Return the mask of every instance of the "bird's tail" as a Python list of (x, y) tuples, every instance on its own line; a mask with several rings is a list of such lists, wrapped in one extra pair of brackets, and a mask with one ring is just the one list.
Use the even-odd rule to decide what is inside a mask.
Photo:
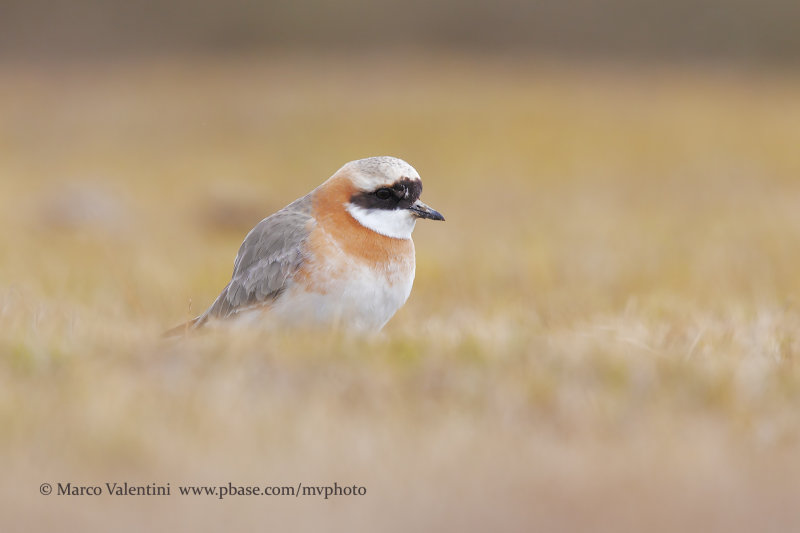
[(191, 331), (201, 327), (205, 321), (203, 316), (201, 315), (190, 320), (183, 324), (178, 325), (166, 331), (162, 334), (162, 338), (188, 337)]

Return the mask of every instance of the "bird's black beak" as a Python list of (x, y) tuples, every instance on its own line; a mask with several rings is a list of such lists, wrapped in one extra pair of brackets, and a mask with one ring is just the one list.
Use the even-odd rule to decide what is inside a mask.
[(442, 214), (432, 208), (419, 200), (418, 200), (408, 208), (416, 217), (421, 218), (435, 220), (444, 221), (445, 219)]

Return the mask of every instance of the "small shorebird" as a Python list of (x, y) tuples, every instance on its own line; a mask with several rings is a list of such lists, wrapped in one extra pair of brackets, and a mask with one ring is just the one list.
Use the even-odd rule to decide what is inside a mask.
[(411, 234), (418, 219), (445, 220), (442, 215), (419, 200), (422, 189), (421, 177), (412, 166), (398, 158), (385, 156), (367, 158), (347, 163), (319, 187), (258, 223), (246, 236), (235, 259), (232, 279), (206, 311), (186, 324), (169, 330), (166, 335), (174, 335), (221, 320), (271, 327), (319, 326), (366, 332), (378, 332), (406, 301), (410, 293), (415, 275), (415, 252)]

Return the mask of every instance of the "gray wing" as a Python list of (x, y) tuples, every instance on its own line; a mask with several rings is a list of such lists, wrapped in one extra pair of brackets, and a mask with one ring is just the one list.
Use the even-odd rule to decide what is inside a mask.
[(315, 221), (311, 215), (311, 196), (306, 195), (257, 224), (248, 234), (242, 244), (235, 260), (232, 279), (208, 310), (199, 317), (196, 326), (200, 326), (210, 318), (227, 318), (248, 307), (269, 303), (275, 300), (285, 288), (287, 282), (304, 262), (303, 245)]

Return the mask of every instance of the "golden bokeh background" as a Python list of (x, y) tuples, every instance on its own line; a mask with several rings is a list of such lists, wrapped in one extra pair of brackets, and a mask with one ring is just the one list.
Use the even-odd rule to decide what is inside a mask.
[[(0, 448), (6, 469), (0, 492), (2, 530), (272, 529), (592, 531), (788, 531), (797, 527), (800, 318), (800, 75), (793, 65), (800, 55), (792, 3), (670, 4), (619, 2), (606, 4), (462, 4), (321, 3), (305, 11), (293, 4), (140, 3), (5, 4), (0, 63)], [(447, 221), (416, 226), (417, 278), (410, 300), (376, 339), (219, 331), (167, 343), (159, 333), (207, 307), (228, 280), (239, 243), (254, 223), (317, 186), (347, 160), (383, 154), (406, 158), (424, 177), (424, 200), (445, 214)], [(356, 498), (176, 496), (178, 485), (225, 485), (362, 485), (368, 494)], [(172, 484), (172, 497), (42, 496), (37, 488), (44, 482), (100, 485), (115, 482)]]

